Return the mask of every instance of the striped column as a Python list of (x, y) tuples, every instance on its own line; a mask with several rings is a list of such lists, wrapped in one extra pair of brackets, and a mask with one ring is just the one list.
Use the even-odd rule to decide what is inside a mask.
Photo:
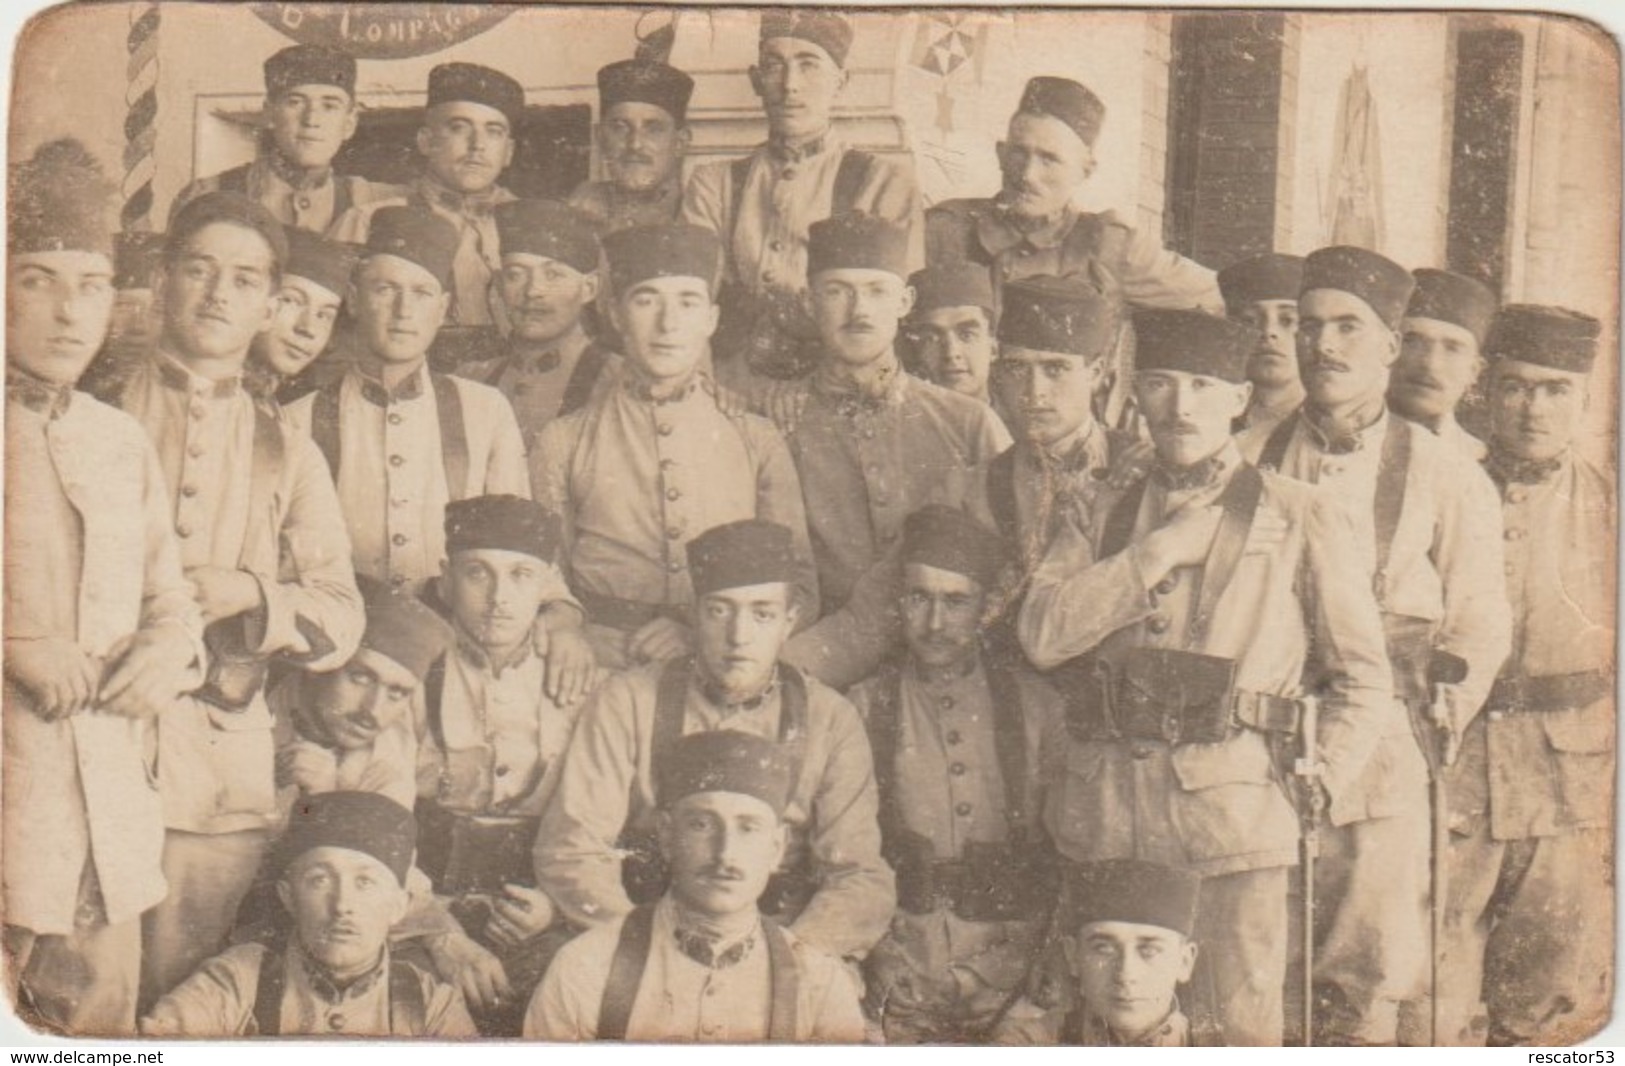
[(130, 5), (131, 26), (127, 35), (127, 75), (125, 133), (123, 164), (121, 229), (127, 232), (152, 230), (154, 158), (157, 104), (159, 4), (151, 2)]

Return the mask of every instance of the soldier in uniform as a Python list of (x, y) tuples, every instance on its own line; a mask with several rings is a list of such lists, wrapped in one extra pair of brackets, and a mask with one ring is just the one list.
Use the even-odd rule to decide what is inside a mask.
[(614, 1040), (705, 1042), (858, 1043), (865, 1027), (853, 985), (838, 960), (761, 914), (760, 900), (786, 850), (790, 831), (784, 819), (794, 782), (791, 761), (781, 746), (756, 735), (727, 730), (694, 734), (677, 739), (663, 761), (655, 790), (657, 831), (672, 883), (662, 898), (589, 931), (563, 949), (531, 1003), (524, 1028), (527, 1038), (555, 1041)]
[(924, 266), (921, 204), (911, 156), (879, 155), (849, 147), (834, 127), (833, 106), (850, 77), (845, 65), (854, 35), (849, 19), (836, 11), (783, 9), (762, 11), (758, 63), (749, 71), (752, 87), (761, 99), (769, 130), (768, 141), (743, 158), (700, 166), (690, 178), (683, 200), (682, 220), (712, 228), (721, 238), (726, 256), (727, 295), (720, 302), (728, 310), (716, 344), (724, 366), (741, 378), (791, 378), (803, 375), (817, 363), (817, 329), (802, 305), (811, 272), (808, 267), (810, 227), (815, 221), (856, 210), (890, 221), (906, 232), (903, 277)]
[(762, 518), (792, 530), (798, 567), (795, 580), (802, 618), (817, 617), (817, 588), (800, 483), (784, 441), (766, 419), (730, 409), (704, 366), (705, 345), (716, 325), (715, 287), (720, 267), (719, 241), (701, 226), (673, 225), (626, 229), (606, 237), (614, 321), (627, 349), (620, 370), (587, 406), (544, 427), (531, 456), (532, 482), (538, 499), (564, 517), (567, 574), (588, 615), (587, 633), (602, 664), (616, 669), (632, 663), (674, 658), (691, 649), (693, 634), (687, 625), (695, 598), (684, 547), (697, 533), (735, 519)]
[(191, 182), (178, 194), (170, 210), (171, 227), (182, 206), (206, 192), (223, 191), (244, 195), (266, 208), (283, 226), (320, 234), (328, 232), (347, 211), (394, 194), (395, 187), (371, 182), (357, 176), (335, 174), (332, 164), (335, 156), (356, 132), (359, 115), (355, 97), (357, 66), (352, 55), (320, 45), (301, 44), (282, 49), (266, 60), (263, 67), (266, 95), (259, 149), (254, 162)]
[(648, 838), (655, 808), (655, 785), (675, 745), (685, 734), (730, 729), (778, 741), (789, 761), (790, 796), (783, 812), (789, 840), (783, 861), (762, 899), (762, 911), (786, 921), (800, 939), (838, 956), (859, 957), (884, 935), (895, 905), (893, 874), (881, 856), (872, 755), (861, 720), (845, 698), (781, 660), (779, 653), (797, 618), (792, 585), (799, 571), (792, 533), (785, 527), (755, 518), (717, 527), (691, 540), (686, 548), (696, 602), (693, 613), (697, 655), (612, 675), (596, 692), (577, 724), (556, 789), (544, 812), (535, 851), (538, 882), (569, 920), (581, 926), (602, 926), (632, 911), (633, 902), (651, 899), (665, 886)]
[(1245, 369), (1257, 341), (1253, 330), (1194, 311), (1146, 311), (1135, 316), (1139, 345), (1134, 388), (1157, 452), (1153, 470), (1100, 510), (1093, 530), (1063, 527), (1034, 575), (1018, 620), (1021, 644), (1040, 670), (1086, 655), (1094, 684), (1078, 686), (1064, 773), (1052, 792), (1045, 822), (1063, 855), (1078, 862), (1130, 857), (1189, 867), (1202, 878), (1198, 935), (1208, 961), (1195, 984), (1194, 1017), (1202, 1042), (1270, 1046), (1282, 1038), (1289, 870), (1297, 858), (1298, 823), (1278, 766), (1293, 744), (1306, 694), (1320, 697), (1320, 781), (1335, 825), (1359, 816), (1375, 800), (1371, 754), (1384, 732), (1408, 733), (1408, 722), (1392, 699), (1380, 617), (1360, 568), (1353, 521), (1336, 503), (1307, 486), (1248, 465), (1230, 438), (1230, 424), (1250, 399)]
[(1388, 405), (1398, 414), (1428, 428), (1476, 462), (1485, 459), (1485, 444), (1461, 427), (1456, 417), (1459, 404), (1476, 384), (1485, 364), (1481, 350), (1498, 304), (1495, 294), (1480, 282), (1460, 274), (1425, 268), (1413, 271), (1416, 287), (1401, 325), (1401, 351), (1393, 368), (1388, 394)]
[(1056, 1007), (1045, 1011), (1026, 999), (1013, 1006), (993, 1042), (1016, 1044), (1142, 1047), (1190, 1047), (1190, 1026), (1178, 998), (1178, 987), (1191, 981), (1199, 954), (1195, 939), (1201, 879), (1186, 870), (1134, 859), (1118, 859), (1082, 864), (1066, 864), (1059, 925), (1065, 957), (1066, 995)]
[(350, 284), (357, 256), (351, 247), (296, 229), (286, 230), (290, 255), (283, 269), (272, 326), (255, 338), (244, 373), (245, 384), (255, 395), (276, 403), (289, 403), (310, 389), (300, 387), (301, 377), (326, 351)]
[(1297, 301), (1302, 288), (1303, 257), (1279, 253), (1267, 253), (1234, 262), (1218, 272), (1217, 279), (1228, 317), (1257, 331), (1260, 337), (1248, 365), (1248, 378), (1253, 387), (1252, 397), (1236, 428), (1240, 430), (1260, 427), (1263, 433), (1295, 413), (1305, 399), (1296, 357)]
[(162, 469), (140, 425), (73, 387), (106, 336), (113, 305), (112, 237), (103, 218), (111, 185), (78, 141), (50, 142), (10, 173), (6, 346), (3, 750), (4, 935), (7, 992), (23, 1018), (66, 1035), (122, 1036), (134, 1033), (141, 953), (139, 915), (166, 893), (160, 868), (164, 821), (147, 759), (154, 719), (202, 680), (202, 620), (182, 573)]
[(393, 1036), (455, 1038), (476, 1035), (459, 990), (389, 950), (388, 933), (407, 908), (406, 882), (417, 834), (411, 811), (385, 796), (369, 792), (332, 792), (308, 797), (295, 805), (290, 823), (269, 861), (280, 877), (275, 889), (287, 916), (288, 933), (274, 942), (240, 944), (209, 960), (156, 1004), (140, 1025), (148, 1037), (227, 1037), (299, 1035)]
[(353, 208), (335, 221), (332, 237), (358, 244), (368, 240), (373, 212), (382, 207), (407, 205), (431, 211), (455, 227), (457, 238), (447, 289), (452, 297), (446, 321), (455, 326), (483, 326), (493, 323), (491, 279), (501, 269), (500, 240), (492, 209), (517, 197), (497, 182), (513, 157), (516, 132), (522, 120), (525, 104), (522, 85), (506, 74), (477, 64), (456, 62), (438, 65), (430, 71), (423, 124), (416, 135), (416, 148), (424, 160), (424, 173), (411, 184), (367, 205)]
[(682, 204), (682, 167), (692, 134), (685, 117), (695, 83), (686, 73), (657, 60), (636, 58), (610, 64), (598, 70), (599, 116), (594, 132), (607, 180), (583, 182), (569, 197), (569, 204), (593, 220), (604, 234), (633, 226), (676, 223)]
[(1003, 545), (996, 534), (962, 512), (936, 504), (909, 515), (904, 530), (902, 619), (906, 654), (851, 690), (852, 702), (864, 718), (876, 760), (884, 854), (897, 873), (899, 908), (890, 932), (868, 957), (869, 1000), (889, 1043), (978, 1043), (1019, 992), (1048, 925), (1056, 890), (1054, 850), (1040, 822), (1047, 782), (1052, 781), (1066, 743), (1061, 696), (1029, 670), (988, 661), (980, 651), (981, 618), (1002, 565)]
[[(1386, 410), (1389, 370), (1402, 346), (1398, 331), (1415, 286), (1410, 273), (1377, 253), (1339, 245), (1307, 256), (1299, 305), (1298, 354), (1306, 401), (1299, 413), (1269, 430), (1246, 431), (1237, 439), (1248, 459), (1295, 479), (1327, 485), (1354, 515), (1359, 538), (1358, 572), (1367, 576), (1383, 615), (1397, 702), (1410, 722), (1384, 732), (1350, 801), (1333, 805), (1322, 861), (1317, 866), (1317, 1043), (1394, 1043), (1399, 1003), (1421, 993), (1427, 967), (1428, 825), (1428, 761), (1437, 729), (1458, 735), (1478, 711), (1508, 651), (1510, 624), (1501, 559), (1501, 520), (1490, 480), (1458, 449)], [(1435, 685), (1433, 668), (1447, 654), (1467, 666), (1464, 679)]]
[(252, 398), (242, 387), (243, 368), (253, 337), (270, 324), (286, 246), (282, 228), (260, 205), (232, 193), (208, 193), (183, 208), (167, 236), (157, 291), (165, 312), (159, 346), (131, 373), (120, 404), (141, 423), (156, 446), (174, 513), (183, 566), (208, 624), (209, 672), (204, 687), (166, 709), (158, 727), (158, 775), (166, 828), (163, 868), (170, 895), (144, 917), (143, 1003), (151, 1003), (220, 947), (264, 853), (276, 816), (271, 717), (262, 692), (272, 657), (318, 671), (336, 668), (352, 656), (363, 627), (363, 610), (351, 567), (350, 541), (328, 471), (316, 447)]
[(1452, 825), (1439, 1044), (1559, 1045), (1593, 1032), (1608, 1014), (1613, 935), (1610, 849), (1615, 736), (1613, 604), (1616, 507), (1612, 479), (1574, 453), (1572, 445), (1586, 401), (1600, 325), (1593, 318), (1560, 308), (1514, 305), (1500, 312), (1488, 336), (1489, 472), (1501, 491), (1506, 533), (1505, 564), (1513, 612), (1513, 649), (1480, 714), (1466, 729), (1459, 758), (1447, 776)]
[(903, 327), (910, 362), (926, 380), (985, 403), (990, 402), (989, 373), (996, 350), (992, 288), (986, 271), (972, 264), (954, 263), (915, 272), (908, 281), (915, 294), (915, 303)]
[(528, 449), (533, 448), (537, 433), (556, 417), (583, 407), (615, 358), (610, 350), (588, 334), (587, 318), (600, 293), (602, 252), (590, 218), (578, 210), (550, 201), (520, 200), (498, 206), (494, 213), (502, 249), (502, 270), (495, 281), (508, 331), (496, 354), (458, 367), (457, 374), (498, 388), (510, 401)]

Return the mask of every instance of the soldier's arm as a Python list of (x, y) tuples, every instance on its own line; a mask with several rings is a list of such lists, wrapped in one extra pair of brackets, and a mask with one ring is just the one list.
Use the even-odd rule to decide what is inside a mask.
[(580, 940), (564, 945), (530, 1000), (522, 1028), (524, 1039), (557, 1042), (578, 1042), (595, 1040), (597, 1035), (597, 1020), (608, 972), (608, 961), (588, 960), (582, 957)]
[(500, 393), (487, 393), (480, 398), (479, 404), (481, 421), (491, 428), (491, 449), (486, 473), (485, 490), (486, 494), (509, 494), (531, 499), (532, 489), (526, 458), (524, 440), (510, 402)]
[(858, 208), (906, 228), (908, 232), (908, 269), (912, 272), (923, 268), (926, 261), (926, 245), (924, 212), (913, 159), (907, 155), (877, 155), (866, 187), (856, 200)]
[(144, 1037), (230, 1037), (245, 1032), (255, 996), (260, 958), (265, 948), (254, 943), (235, 947), (206, 961), (191, 975), (162, 997), (140, 1021), (139, 1028)]
[(1123, 254), (1118, 278), (1125, 301), (1136, 306), (1186, 309), (1194, 307), (1217, 314), (1224, 314), (1224, 304), (1218, 288), (1215, 272), (1162, 246), (1159, 241), (1146, 232), (1130, 226), (1113, 212), (1108, 212), (1110, 222), (1125, 229)]
[(1073, 521), (1059, 531), (1033, 574), (1017, 619), (1017, 636), (1030, 661), (1040, 669), (1049, 669), (1095, 648), (1112, 632), (1147, 618), (1154, 611), (1148, 589), (1164, 575), (1145, 573), (1142, 545), (1135, 545), (1104, 559), (1095, 560), (1094, 532)]
[(448, 982), (434, 981), (427, 997), (423, 1036), (455, 1038), (472, 1037), (479, 1035), (461, 990)]
[(752, 422), (753, 451), (758, 457), (756, 504), (756, 514), (758, 518), (783, 525), (791, 530), (796, 564), (796, 589), (801, 612), (799, 628), (805, 629), (819, 618), (820, 609), (817, 571), (807, 527), (805, 504), (796, 468), (783, 438), (769, 424)]
[(569, 474), (572, 456), (579, 434), (579, 419), (574, 416), (566, 416), (549, 422), (537, 436), (528, 463), (530, 497), (560, 517), (561, 539), (558, 567), (562, 574), (570, 573), (570, 559), (574, 538), (574, 510), (570, 492)]
[(785, 646), (784, 658), (835, 689), (845, 688), (872, 674), (900, 637), (900, 622), (896, 607), (901, 591), (901, 543), (894, 545), (857, 581), (847, 602), (795, 635)]
[(710, 164), (696, 169), (687, 182), (680, 210), (680, 220), (685, 223), (703, 226), (721, 235), (726, 235), (727, 217), (726, 185), (728, 178), (728, 164)]
[(1503, 523), (1500, 496), (1481, 466), (1453, 456), (1440, 486), (1439, 521), (1432, 556), (1443, 585), (1444, 613), (1436, 640), (1441, 649), (1459, 656), (1468, 664), (1468, 674), (1460, 684), (1441, 685), (1441, 695), (1451, 724), (1459, 734), (1481, 708), (1510, 650), (1512, 623), (1510, 603), (1505, 585)]
[(797, 1038), (811, 1044), (862, 1044), (865, 1036), (865, 1023), (857, 990), (851, 978), (839, 961), (802, 943), (795, 943), (792, 948), (797, 957), (809, 988), (807, 994), (811, 1017), (805, 1037), (797, 1033)]

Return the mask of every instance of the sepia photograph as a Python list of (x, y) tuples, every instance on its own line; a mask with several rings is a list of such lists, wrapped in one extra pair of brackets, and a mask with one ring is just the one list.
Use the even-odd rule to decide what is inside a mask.
[(1505, 1047), (1578, 1045), (1605, 1031), (1615, 1008), (1621, 49), (1608, 27), (1569, 14), (1482, 10), (902, 7), (103, 0), (39, 10), (10, 37), (0, 767), (0, 1041), (147, 1049), (270, 1038), (573, 1043), (1164, 1047)]

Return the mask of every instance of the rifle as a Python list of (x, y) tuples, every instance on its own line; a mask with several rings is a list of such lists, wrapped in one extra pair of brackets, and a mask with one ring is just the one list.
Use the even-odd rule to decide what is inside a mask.
[[(1440, 1009), (1440, 947), (1443, 936), (1445, 894), (1448, 888), (1448, 796), (1444, 778), (1444, 770), (1456, 760), (1455, 741), (1448, 722), (1442, 722), (1436, 716), (1432, 719), (1434, 743), (1423, 743), (1424, 754), (1429, 765), (1431, 832), (1430, 861), (1430, 1044), (1439, 1047)], [(1441, 706), (1441, 686), (1463, 682), (1468, 674), (1468, 664), (1460, 656), (1435, 648), (1429, 659), (1427, 677), (1432, 712)]]
[(1293, 773), (1302, 783), (1303, 801), (1299, 809), (1300, 823), (1301, 930), (1303, 943), (1302, 1004), (1302, 1040), (1305, 1047), (1314, 1047), (1313, 1020), (1314, 912), (1315, 861), (1321, 848), (1319, 838), (1323, 801), (1319, 784), (1320, 772), (1316, 761), (1318, 701), (1314, 696), (1306, 695), (1301, 698), (1301, 716), (1299, 730), (1299, 756), (1294, 762)]

